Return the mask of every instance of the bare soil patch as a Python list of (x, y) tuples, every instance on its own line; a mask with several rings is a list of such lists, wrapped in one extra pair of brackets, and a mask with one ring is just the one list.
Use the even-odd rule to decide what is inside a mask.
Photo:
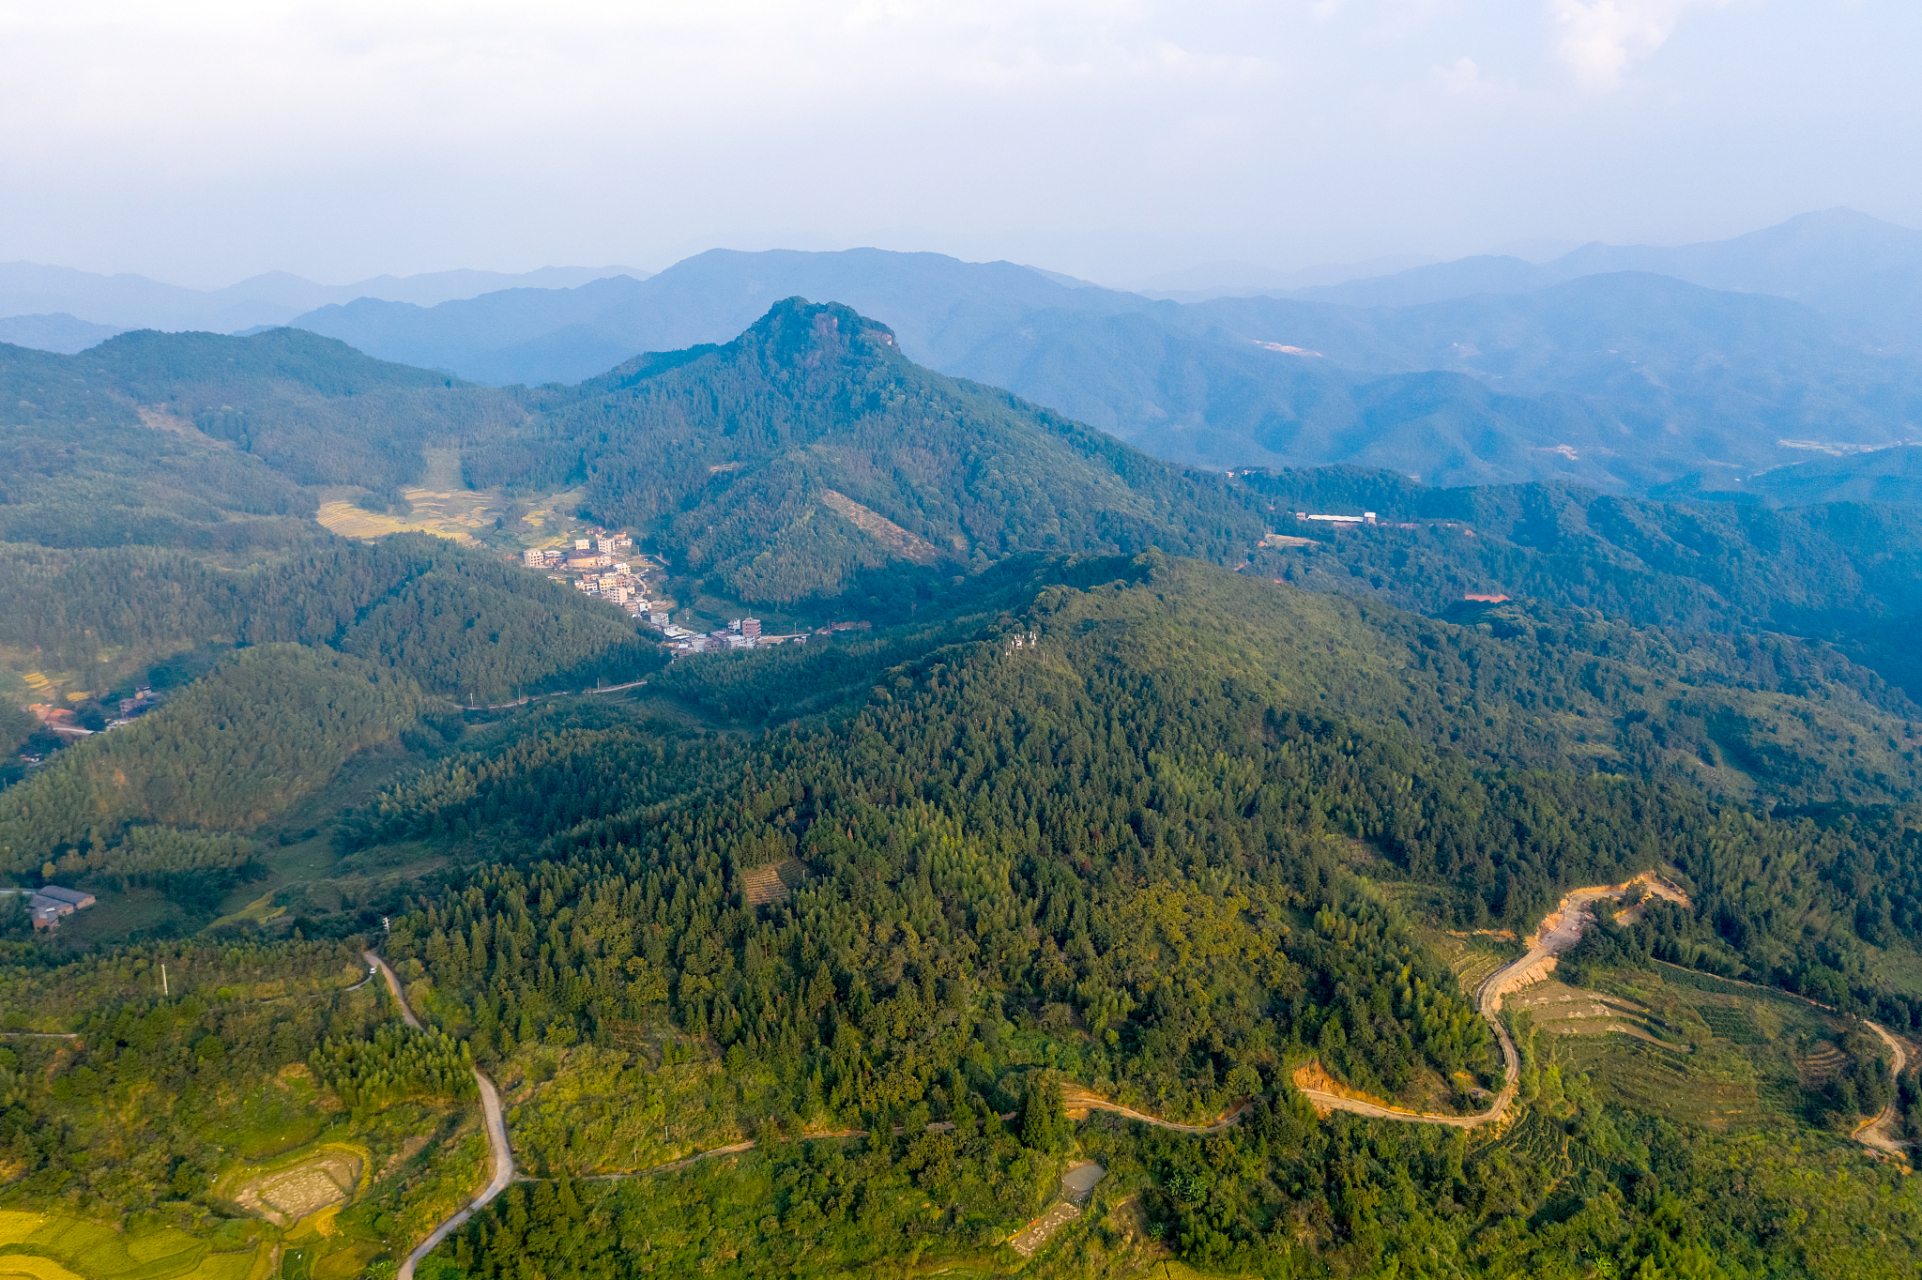
[(294, 1164), (261, 1173), (245, 1182), (234, 1195), (235, 1203), (279, 1226), (286, 1226), (331, 1206), (344, 1204), (358, 1184), (363, 1166), (361, 1159), (345, 1150), (324, 1150)]
[(790, 892), (804, 881), (807, 870), (797, 859), (790, 857), (780, 862), (750, 869), (741, 873), (743, 895), (749, 903), (756, 906), (778, 902), (786, 899)]
[(821, 497), (824, 504), (895, 554), (916, 563), (929, 564), (940, 558), (941, 553), (934, 545), (837, 491), (824, 490)]

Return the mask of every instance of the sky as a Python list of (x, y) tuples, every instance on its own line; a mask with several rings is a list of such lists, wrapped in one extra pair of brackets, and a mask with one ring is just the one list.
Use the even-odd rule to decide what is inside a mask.
[(929, 249), (977, 260), (1006, 258), (1123, 286), (1201, 263), (1234, 260), (1283, 270), (1396, 255), (1442, 258), (1518, 245), (1536, 253), (1592, 240), (1659, 244), (1722, 238), (1837, 204), (1922, 227), (1921, 5), (1908, 0), (978, 0), (681, 0), (677, 3), (138, 0), (0, 1), (0, 258), (140, 273), (207, 288), (272, 269), (331, 283), (460, 267), (521, 271), (552, 263), (660, 267), (708, 247)]

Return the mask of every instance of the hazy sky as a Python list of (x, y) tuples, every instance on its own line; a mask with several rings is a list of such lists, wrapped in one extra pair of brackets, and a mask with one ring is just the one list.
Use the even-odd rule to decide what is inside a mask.
[(1667, 242), (1723, 237), (1838, 203), (1922, 227), (1922, 7), (1913, 0), (1288, 0), (1163, 4), (1134, 0), (823, 0), (644, 3), (196, 0), (0, 0), (0, 257), (142, 273), (208, 286), (277, 267), (335, 283), (384, 272), (618, 262), (657, 268), (706, 246), (930, 248), (971, 258), (1007, 257), (1120, 284), (1201, 261), (1234, 258), (1287, 268), (1406, 252), (1448, 256), (1531, 239)]

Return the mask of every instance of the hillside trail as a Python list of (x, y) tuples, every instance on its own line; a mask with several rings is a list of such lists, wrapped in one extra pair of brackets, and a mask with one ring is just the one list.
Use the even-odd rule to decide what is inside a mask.
[(1212, 1122), (1196, 1124), (1173, 1121), (1142, 1112), (1105, 1099), (1078, 1085), (1066, 1084), (1063, 1091), (1064, 1109), (1071, 1113), (1077, 1110), (1100, 1110), (1171, 1131), (1197, 1135), (1207, 1135), (1222, 1131), (1238, 1123), (1251, 1108), (1253, 1102), (1246, 1102)]
[(1520, 1054), (1499, 1014), (1504, 996), (1510, 991), (1546, 977), (1560, 955), (1578, 943), (1595, 901), (1620, 898), (1636, 885), (1644, 886), (1650, 896), (1687, 904), (1686, 894), (1652, 873), (1644, 873), (1620, 884), (1593, 886), (1572, 890), (1544, 920), (1529, 940), (1524, 955), (1490, 975), (1476, 991), (1477, 1008), (1496, 1034), (1504, 1059), (1504, 1085), (1488, 1109), (1478, 1114), (1456, 1115), (1422, 1112), (1333, 1093), (1306, 1082), (1304, 1069), (1296, 1073), (1296, 1085), (1321, 1113), (1338, 1110), (1374, 1118), (1471, 1129), (1502, 1120), (1512, 1105), (1519, 1086)]
[[(476, 1066), (473, 1071), (481, 1102), (484, 1128), (492, 1156), (492, 1175), (488, 1184), (469, 1204), (437, 1226), (421, 1244), (411, 1251), (396, 1272), (396, 1280), (413, 1280), (416, 1265), (446, 1238), (510, 1185), (514, 1179), (515, 1170), (498, 1093), (491, 1081)], [(378, 955), (368, 950), (363, 957), (382, 973), (408, 1027), (422, 1030), (422, 1025), (409, 1008), (395, 973)]]
[[(717, 1157), (740, 1154), (753, 1150), (760, 1144), (755, 1140), (749, 1139), (695, 1152), (662, 1164), (633, 1170), (581, 1175), (578, 1181), (607, 1181), (646, 1177), (677, 1171), (700, 1161)], [(841, 1140), (867, 1137), (871, 1131), (860, 1129), (806, 1131), (799, 1136), (799, 1141)], [(942, 1121), (925, 1124), (925, 1131), (929, 1133), (950, 1132), (956, 1127), (953, 1122)], [(1000, 1113), (999, 1118), (1004, 1122), (1013, 1120), (1017, 1113)], [(893, 1136), (901, 1136), (907, 1131), (903, 1126), (893, 1126)], [(526, 1181), (548, 1180), (519, 1174), (519, 1180)]]
[[(1246, 1102), (1217, 1120), (1202, 1125), (1173, 1121), (1138, 1111), (1100, 1097), (1081, 1086), (1069, 1083), (1064, 1086), (1064, 1109), (1072, 1119), (1075, 1111), (1101, 1110), (1171, 1131), (1197, 1135), (1213, 1134), (1237, 1124), (1252, 1107), (1252, 1102)], [(744, 1140), (687, 1155), (659, 1165), (634, 1170), (582, 1175), (579, 1181), (607, 1181), (646, 1177), (674, 1172), (706, 1159), (745, 1153), (760, 1145), (754, 1140)], [(801, 1141), (842, 1140), (867, 1137), (869, 1131), (858, 1129), (804, 1132)], [(948, 1132), (956, 1128), (952, 1122), (940, 1121), (927, 1124), (924, 1129), (930, 1133)], [(1008, 1112), (998, 1115), (1004, 1123), (1014, 1120), (1018, 1112)], [(903, 1127), (897, 1125), (892, 1131), (897, 1137), (906, 1132)], [(521, 1174), (523, 1181), (541, 1181)]]

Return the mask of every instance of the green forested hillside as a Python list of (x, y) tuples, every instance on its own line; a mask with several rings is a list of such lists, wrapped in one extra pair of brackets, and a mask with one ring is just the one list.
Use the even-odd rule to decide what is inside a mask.
[[(8, 403), (0, 409), (0, 541), (58, 547), (152, 545), (205, 555), (236, 556), (275, 550), (300, 539), (317, 506), (313, 497), (263, 462), (212, 440), (178, 419), (101, 397), (80, 397), (82, 403), (36, 403), (26, 398), (37, 386), (22, 387), (21, 366), (67, 359), (0, 346), (0, 385)], [(40, 369), (44, 382), (59, 384), (58, 369)]]
[(205, 645), (289, 643), (336, 648), (403, 673), (433, 693), (462, 699), (499, 700), (560, 685), (575, 688), (603, 677), (629, 680), (660, 664), (656, 649), (617, 608), (476, 551), (423, 535), (395, 535), (367, 545), (331, 538), (311, 539), (297, 552), (247, 570), (223, 570), (185, 554), (144, 548), (63, 550), (0, 544), (0, 590), (19, 607), (0, 615), (0, 649), (27, 655), (50, 669), (126, 668)]
[[(1461, 610), (1465, 595), (1504, 595), (1561, 609), (1589, 610), (1641, 624), (1732, 635), (1779, 632), (1833, 643), (1855, 660), (1922, 697), (1922, 669), (1902, 637), (1922, 608), (1922, 516), (1912, 507), (1843, 503), (1789, 509), (1638, 501), (1546, 485), (1454, 490), (1431, 489), (1387, 473), (1341, 468), (1316, 471), (1245, 472), (1238, 476), (1281, 534), (1313, 537), (1314, 545), (1266, 549), (1253, 556), (1248, 570), (1320, 590), (1372, 593), (1434, 615)], [(1301, 510), (1353, 514), (1375, 509), (1384, 525), (1331, 531), (1292, 519)], [(1741, 647), (1777, 647), (1775, 641), (1742, 639)]]
[(207, 333), (165, 334), (146, 330), (122, 334), (76, 355), (58, 356), (0, 344), (0, 421), (9, 428), (134, 427), (145, 423), (152, 429), (225, 443), (299, 484), (353, 484), (384, 490), (413, 481), (421, 469), (420, 447), (433, 440), (479, 437), (516, 428), (527, 414), (513, 393), (470, 386), (431, 371), (370, 359), (341, 343), (299, 330), (277, 329), (240, 339)]
[(1776, 468), (1757, 476), (1748, 477), (1731, 492), (1726, 490), (1708, 495), (1732, 500), (1746, 494), (1774, 506), (1801, 506), (1842, 501), (1922, 505), (1922, 446), (1908, 444), (1840, 457), (1823, 457), (1804, 463)]
[[(766, 1195), (781, 1217), (735, 1236), (744, 1274), (794, 1257), (791, 1238), (873, 1258), (834, 1224), (891, 1212), (888, 1186), (955, 1198), (925, 1247), (960, 1249), (1003, 1212), (964, 1193), (994, 1149), (992, 1133), (940, 1149), (911, 1137), (928, 1117), (977, 1133), (980, 1116), (1020, 1105), (1023, 1074), (1043, 1065), (1144, 1109), (1180, 1117), (1216, 1114), (1249, 1093), (1277, 1099), (1262, 1120), (1219, 1140), (1083, 1137), (1084, 1148), (1151, 1176), (1153, 1210), (1191, 1260), (1309, 1270), (1392, 1251), (1390, 1220), (1457, 1250), (1551, 1257), (1560, 1237), (1547, 1229), (1483, 1236), (1508, 1215), (1542, 1212), (1571, 1168), (1622, 1207), (1614, 1225), (1575, 1228), (1588, 1249), (1754, 1249), (1747, 1221), (1720, 1208), (1684, 1227), (1628, 1194), (1658, 1157), (1690, 1198), (1728, 1194), (1712, 1165), (1682, 1171), (1704, 1141), (1615, 1111), (1558, 1069), (1533, 1083), (1543, 1115), (1520, 1131), (1543, 1151), (1320, 1128), (1290, 1097), (1286, 1067), (1308, 1054), (1364, 1089), (1457, 1097), (1494, 1069), (1473, 1011), (1406, 920), (1355, 876), (1357, 865), (1434, 889), (1445, 920), (1526, 929), (1563, 889), (1665, 864), (1695, 891), (1694, 909), (1650, 916), (1648, 949), (1671, 960), (1792, 987), (1914, 1028), (1922, 1003), (1881, 970), (1880, 950), (1917, 943), (1916, 846), (1914, 810), (1842, 809), (1775, 817), (1719, 797), (1653, 752), (1610, 760), (1583, 725), (1639, 742), (1609, 661), (1536, 701), (1546, 669), (1571, 663), (1536, 646), (1164, 562), (1088, 566), (1081, 578), (885, 674), (846, 724), (773, 736), (761, 749), (661, 743), (642, 732), (546, 735), (488, 760), (454, 760), (368, 813), (358, 840), (452, 836), (495, 849), (502, 863), (396, 925), (391, 949), (425, 964), (430, 1016), (506, 1071), (524, 1053), (609, 1044), (661, 1019), (719, 1041), (744, 1105), (775, 1117), (764, 1133), (894, 1121), (908, 1134), (843, 1175), (830, 1158), (777, 1147), (764, 1174), (701, 1193), (718, 1216), (740, 1195)], [(553, 1265), (631, 1273), (595, 1252), (590, 1224), (632, 1202), (581, 1194), (503, 1208), (453, 1250), (455, 1266), (492, 1276), (502, 1249), (534, 1248)], [(1379, 1141), (1366, 1179), (1414, 1176), (1457, 1201), (1455, 1212), (1354, 1210), (1333, 1171)], [(752, 871), (790, 858), (810, 873), (784, 904), (756, 911), (743, 899)], [(555, 1172), (594, 1173), (599, 1150), (584, 1137), (550, 1155)], [(836, 1198), (844, 1175), (865, 1184), (874, 1209)], [(671, 794), (676, 772), (703, 780), (689, 796)], [(1282, 1224), (1316, 1222), (1310, 1244)]]
[(730, 345), (638, 359), (582, 386), (574, 400), (549, 414), (550, 447), (533, 459), (520, 443), (468, 454), (470, 481), (494, 485), (543, 474), (552, 485), (583, 474), (593, 510), (605, 520), (646, 531), (681, 570), (715, 576), (742, 600), (783, 602), (840, 595), (860, 571), (895, 560), (966, 572), (1021, 551), (1134, 551), (1155, 544), (1172, 553), (1228, 560), (1260, 533), (1255, 521), (1212, 478), (1185, 475), (1118, 442), (989, 388), (956, 382), (915, 366), (899, 353), (890, 332), (846, 307), (784, 301)]
[[(1229, 787), (1242, 752), (1290, 775), (1272, 794), (1291, 797), (1281, 829), (1340, 832), (1369, 842), (1414, 876), (1454, 888), (1450, 909), (1465, 924), (1530, 922), (1569, 884), (1615, 879), (1667, 859), (1689, 872), (1693, 847), (1773, 865), (1772, 841), (1801, 846), (1813, 829), (1777, 823), (1747, 828), (1717, 793), (1727, 780), (1688, 743), (1655, 738), (1663, 724), (1646, 710), (1680, 698), (1711, 719), (1734, 718), (1749, 692), (1691, 680), (1667, 653), (1646, 668), (1596, 651), (1626, 652), (1633, 634), (1599, 632), (1554, 649), (1150, 561), (1123, 570), (1115, 586), (1043, 592), (1027, 612), (1057, 643), (999, 654), (994, 641), (949, 644), (881, 679), (855, 727), (801, 736), (766, 764), (797, 811), (785, 836), (760, 817), (738, 830), (731, 859), (745, 866), (793, 853), (811, 863), (804, 833), (827, 840), (834, 818), (805, 813), (798, 796), (866, 791), (844, 771), (887, 778), (887, 806), (929, 804), (972, 831), (1008, 829), (1001, 843), (1102, 863), (1169, 848), (1192, 869), (1222, 862), (1205, 818), (1141, 813), (1142, 793), (1237, 795), (1241, 823), (1256, 822), (1261, 770)], [(556, 840), (655, 842), (670, 838), (645, 805), (616, 779), (653, 776), (636, 761), (594, 788), (559, 783), (604, 748), (556, 742), (484, 767), (451, 762), (448, 777), (387, 800), (361, 840), (460, 829), (525, 850)], [(1861, 739), (1900, 728), (1872, 704), (1855, 701), (1857, 719), (1774, 748), (1801, 768), (1750, 780), (1757, 798), (1884, 803), (1914, 795), (1915, 765), (1887, 748), (1865, 756)], [(1871, 846), (1902, 851), (1906, 821), (1882, 819)], [(1808, 699), (1777, 694), (1777, 715), (1814, 714)], [(1804, 855), (1823, 867), (1848, 854), (1819, 842)], [(1045, 811), (1030, 807), (1072, 777), (1082, 781)], [(1090, 750), (1124, 775), (1108, 777), (1076, 753)], [(556, 795), (566, 821), (547, 819), (541, 793)], [(688, 804), (710, 815), (720, 800), (704, 790)], [(871, 740), (860, 725), (898, 724)], [(1911, 908), (1896, 904), (1877, 914), (1907, 919)], [(894, 744), (870, 762), (865, 742)], [(1176, 728), (1175, 715), (1203, 716), (1193, 728)], [(1274, 842), (1254, 828), (1236, 841)], [(1847, 695), (1824, 688), (1828, 711)], [(1132, 706), (1140, 726), (1114, 719)]]
[(129, 821), (214, 829), (249, 828), (293, 799), (322, 785), (343, 760), (357, 751), (395, 737), (421, 714), (419, 686), (360, 659), (285, 644), (249, 648), (155, 712), (122, 729), (96, 736), (63, 753), (28, 780), (0, 794), (0, 854), (13, 874), (36, 872), (42, 863), (72, 852), (76, 871), (90, 844), (113, 845)]
[[(421, 1274), (503, 1276), (528, 1261), (555, 1275), (839, 1273), (917, 1258), (1007, 1275), (1027, 1264), (999, 1243), (1038, 1213), (1070, 1154), (1100, 1159), (1116, 1188), (1039, 1268), (1095, 1257), (1129, 1275), (1165, 1259), (1279, 1275), (1367, 1274), (1419, 1253), (1452, 1274), (1540, 1273), (1571, 1253), (1627, 1270), (1719, 1264), (1726, 1274), (1836, 1274), (1827, 1263), (1784, 1252), (1765, 1224), (1798, 1213), (1838, 1259), (1917, 1238), (1922, 1212), (1906, 1182), (1852, 1154), (1847, 1134), (1875, 1094), (1787, 1082), (1740, 1128), (1642, 1109), (1519, 1017), (1521, 1110), (1511, 1127), (1452, 1133), (1312, 1113), (1292, 1080), (1311, 1061), (1351, 1089), (1429, 1109), (1472, 1112), (1501, 1084), (1502, 1064), (1442, 930), (1529, 929), (1564, 890), (1660, 867), (1692, 897), (1617, 928), (1603, 964), (1672, 963), (1799, 991), (1910, 1035), (1922, 1027), (1922, 991), (1910, 976), (1922, 933), (1915, 780), (1886, 687), (1844, 679), (1846, 665), (1771, 676), (1734, 652), (1591, 617), (1546, 635), (1453, 624), (1156, 554), (1005, 564), (940, 616), (867, 640), (685, 663), (643, 702), (533, 711), (402, 779), (336, 829), (350, 859), (447, 857), (377, 939), (430, 1031), (417, 1037), (342, 1018), (281, 1033), (234, 1015), (209, 1053), (309, 1072), (341, 1123), (380, 1133), (466, 1099), (454, 1056), (462, 1051), (500, 1082), (519, 1161), (540, 1182), (511, 1191), (433, 1256)], [(18, 1133), (83, 1133), (145, 1081), (96, 1031), (78, 1051), (20, 1089)], [(210, 864), (245, 874), (244, 845), (138, 828), (73, 860), (104, 879)], [(253, 1167), (191, 1149), (215, 1191), (179, 1190), (120, 1154), (70, 1180), (125, 1212), (182, 1198), (211, 1207)], [(420, 1192), (383, 1182), (347, 1211), (333, 1250), (398, 1253), (423, 1234)], [(1059, 1117), (1067, 1084), (1173, 1119), (1204, 1120), (1250, 1103), (1240, 1124), (1209, 1138)], [(56, 969), (12, 979), (48, 1030), (105, 1026), (118, 1005)], [(16, 1195), (48, 1201), (68, 1147), (21, 1139)], [(584, 1183), (749, 1137), (755, 1152), (635, 1182)], [(80, 749), (28, 787), (91, 778)], [(1739, 1051), (1718, 1040), (1676, 1060), (1692, 1073)], [(461, 1168), (453, 1135), (417, 1176)], [(300, 928), (325, 928), (324, 893), (307, 893)]]
[[(1922, 608), (1922, 517), (1913, 508), (1844, 503), (1780, 510), (1725, 505), (1657, 503), (1544, 485), (1445, 490), (1429, 488), (1387, 473), (1340, 468), (1317, 471), (1243, 472), (1238, 479), (1270, 506), (1271, 527), (1287, 535), (1318, 532), (1290, 518), (1298, 510), (1355, 514), (1376, 509), (1382, 522), (1459, 522), (1469, 529), (1351, 529), (1395, 571), (1400, 600), (1433, 613), (1459, 601), (1462, 591), (1505, 590), (1558, 604), (1592, 608), (1642, 623), (1721, 631), (1764, 629), (1805, 632), (1826, 621), (1835, 628)], [(1373, 561), (1359, 560), (1365, 573), (1379, 571)], [(1433, 537), (1392, 540), (1407, 533)]]

